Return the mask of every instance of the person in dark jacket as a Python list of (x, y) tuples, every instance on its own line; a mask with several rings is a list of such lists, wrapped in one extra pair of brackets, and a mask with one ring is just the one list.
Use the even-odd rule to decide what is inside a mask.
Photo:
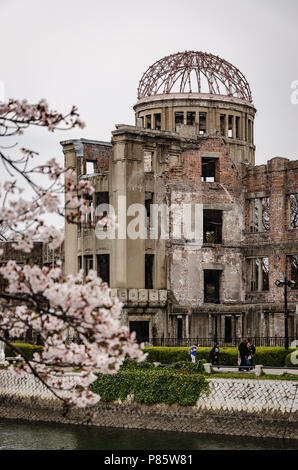
[(246, 338), (243, 338), (241, 342), (238, 347), (239, 355), (240, 358), (239, 371), (244, 371), (248, 370), (246, 366), (246, 360), (249, 354), (248, 355), (248, 351), (247, 344), (248, 342)]
[(219, 365), (219, 343), (216, 343), (213, 347), (211, 351), (210, 352), (210, 356), (212, 363), (213, 366), (216, 362), (216, 364)]
[(253, 362), (253, 357), (256, 351), (256, 347), (254, 345), (249, 338), (247, 343), (248, 351), (249, 351), (248, 353), (249, 365), (251, 366), (250, 370), (251, 369), (254, 367)]

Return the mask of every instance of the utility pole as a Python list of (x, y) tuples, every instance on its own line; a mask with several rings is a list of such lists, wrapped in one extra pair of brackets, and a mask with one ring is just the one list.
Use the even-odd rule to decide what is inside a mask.
[(288, 334), (288, 313), (287, 296), (287, 292), (288, 282), (287, 277), (285, 277), (284, 286), (284, 320), (285, 338), (285, 348), (287, 351), (289, 347)]
[(277, 280), (276, 279), (275, 284), (277, 287), (284, 286), (284, 329), (285, 345), (285, 349), (288, 350), (289, 348), (288, 326), (288, 314), (287, 293), (287, 288), (295, 286), (295, 282), (287, 279), (287, 276), (285, 276), (284, 280)]

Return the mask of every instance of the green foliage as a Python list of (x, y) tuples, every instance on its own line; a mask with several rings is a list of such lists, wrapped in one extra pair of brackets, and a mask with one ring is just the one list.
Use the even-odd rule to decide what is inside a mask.
[(169, 347), (145, 347), (143, 351), (148, 353), (147, 360), (149, 362), (171, 363), (185, 361), (190, 361), (189, 348)]
[(186, 361), (182, 362), (172, 363), (169, 368), (180, 372), (181, 373), (187, 374), (204, 373), (204, 367), (203, 365), (205, 361), (199, 360), (197, 360), (196, 363), (188, 362)]
[(123, 361), (122, 369), (155, 369), (155, 365), (153, 363), (146, 361), (140, 362), (140, 363), (135, 360), (134, 360), (127, 358)]
[(290, 351), (294, 351), (292, 350), (287, 350), (283, 348), (257, 348), (256, 353), (253, 360), (254, 360), (254, 364), (261, 364), (265, 366), (279, 366), (284, 367), (286, 364), (286, 358)]
[[(28, 359), (32, 359), (35, 352), (40, 352), (43, 350), (43, 346), (27, 344), (28, 343), (11, 343)], [(18, 355), (10, 346), (6, 345), (5, 346), (5, 356), (8, 357), (14, 357)]]
[[(189, 353), (190, 348), (184, 347), (144, 347), (144, 352), (148, 353), (147, 360), (149, 362), (159, 362), (168, 364), (182, 361), (189, 362), (191, 361)], [(254, 364), (261, 364), (265, 366), (275, 366), (284, 367), (286, 363), (286, 358), (289, 352), (283, 348), (265, 347), (257, 347), (253, 360)], [(220, 348), (220, 364), (225, 365), (238, 365), (238, 348)], [(198, 347), (196, 359), (203, 360), (210, 362), (210, 358), (209, 354), (211, 350), (211, 347)]]
[(146, 361), (139, 363), (135, 361), (130, 359), (126, 359), (123, 364), (121, 369), (124, 370), (130, 369), (129, 370), (135, 369), (133, 370), (148, 370), (165, 369), (174, 371), (179, 372), (185, 374), (200, 373), (204, 373), (204, 369), (203, 365), (204, 361), (199, 360), (195, 363), (184, 361), (174, 363), (170, 364), (166, 367), (159, 365), (155, 366), (153, 363)]
[(171, 369), (165, 368), (156, 368), (145, 370), (121, 370), (116, 374), (99, 375), (98, 380), (91, 385), (91, 390), (101, 396), (101, 400), (105, 402), (110, 402), (118, 399), (125, 400), (128, 395), (133, 395), (136, 402), (149, 405), (159, 403), (173, 404), (177, 403), (183, 406), (194, 406), (202, 393), (208, 392), (209, 386), (204, 376), (197, 374), (183, 374), (175, 372)]

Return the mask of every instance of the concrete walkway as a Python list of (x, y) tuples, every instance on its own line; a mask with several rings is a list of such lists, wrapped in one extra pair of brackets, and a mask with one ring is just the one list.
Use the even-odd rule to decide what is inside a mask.
[[(298, 369), (287, 369), (285, 368), (269, 369), (266, 368), (262, 370), (265, 375), (281, 375), (285, 374), (298, 375)], [(238, 367), (236, 368), (221, 367), (216, 366), (212, 366), (212, 370), (216, 372), (227, 373), (239, 373)], [(254, 369), (250, 370), (245, 372), (245, 373), (250, 374), (255, 374)], [(245, 371), (240, 371), (243, 372)]]

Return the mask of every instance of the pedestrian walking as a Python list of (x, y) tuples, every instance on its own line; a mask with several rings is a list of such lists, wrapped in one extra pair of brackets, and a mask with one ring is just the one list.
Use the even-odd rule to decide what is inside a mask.
[(250, 369), (252, 369), (254, 367), (253, 362), (253, 356), (255, 355), (256, 349), (255, 345), (254, 345), (250, 339), (248, 339), (247, 348), (248, 346), (248, 357)]
[[(248, 353), (247, 342), (248, 342), (246, 338), (243, 338), (241, 342), (238, 347), (239, 355), (239, 359), (238, 363), (239, 367), (239, 371), (246, 371), (247, 369), (246, 359), (247, 359), (249, 354)], [(239, 363), (240, 361), (240, 365)]]
[(209, 356), (210, 354), (210, 358), (213, 366), (216, 362), (217, 366), (219, 366), (219, 354), (220, 356), (219, 347), (219, 343), (216, 343), (211, 350)]
[(193, 345), (190, 349), (190, 351), (189, 352), (191, 357), (192, 363), (195, 363), (196, 361), (196, 352), (197, 348), (196, 345)]

